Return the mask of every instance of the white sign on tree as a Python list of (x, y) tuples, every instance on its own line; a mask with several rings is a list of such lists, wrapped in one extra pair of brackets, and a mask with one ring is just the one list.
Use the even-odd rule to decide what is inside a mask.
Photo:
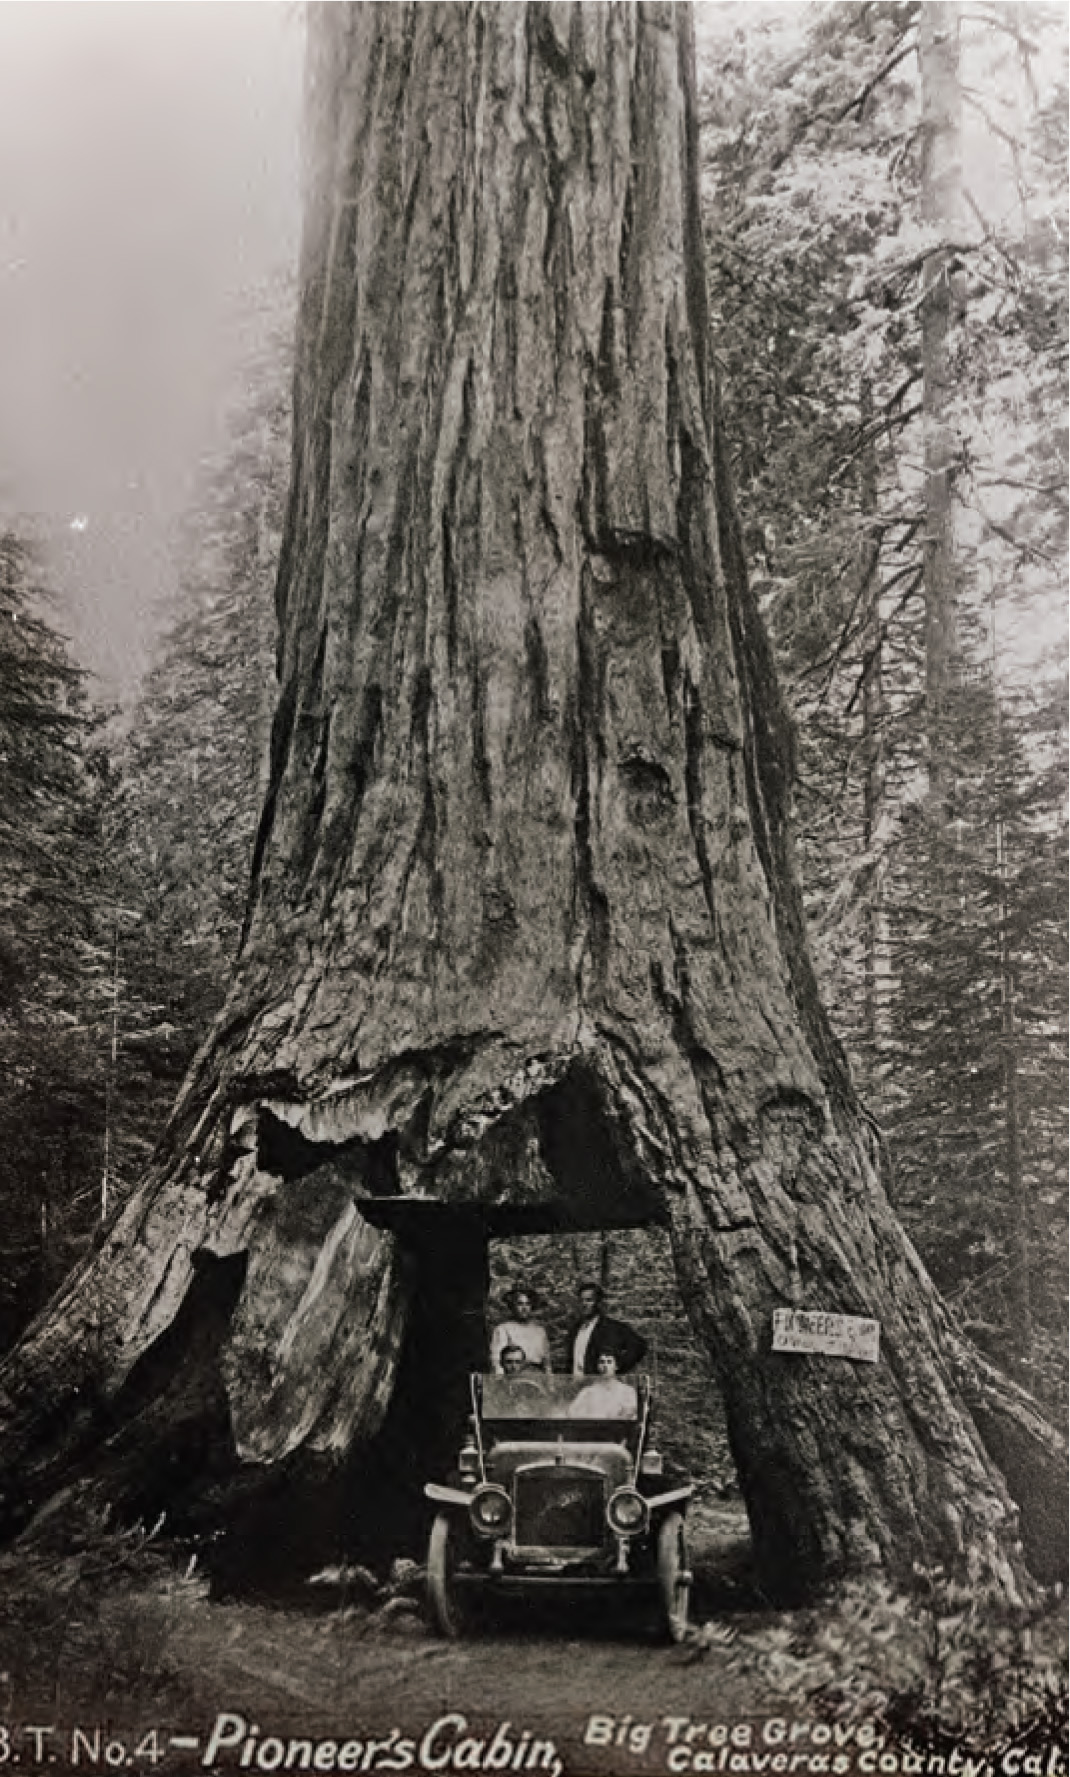
[(878, 1320), (842, 1314), (788, 1309), (774, 1310), (772, 1347), (774, 1351), (816, 1353), (876, 1363), (879, 1359), (880, 1324)]

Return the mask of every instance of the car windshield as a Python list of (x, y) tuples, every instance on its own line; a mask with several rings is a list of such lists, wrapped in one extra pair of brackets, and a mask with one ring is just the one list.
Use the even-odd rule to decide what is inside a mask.
[(485, 1375), (477, 1379), (482, 1396), (482, 1410), (486, 1418), (498, 1420), (539, 1418), (555, 1420), (584, 1419), (635, 1421), (639, 1414), (639, 1391), (630, 1380), (614, 1378), (547, 1374), (536, 1370), (526, 1370), (515, 1376)]

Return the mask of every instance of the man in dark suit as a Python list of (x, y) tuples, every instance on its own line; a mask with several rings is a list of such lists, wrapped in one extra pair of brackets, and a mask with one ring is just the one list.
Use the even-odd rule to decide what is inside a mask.
[(598, 1357), (606, 1351), (616, 1358), (619, 1373), (627, 1373), (641, 1361), (646, 1352), (646, 1341), (634, 1328), (604, 1313), (604, 1293), (599, 1285), (589, 1282), (581, 1285), (578, 1292), (580, 1316), (569, 1330), (569, 1368), (574, 1375), (593, 1375), (598, 1373)]

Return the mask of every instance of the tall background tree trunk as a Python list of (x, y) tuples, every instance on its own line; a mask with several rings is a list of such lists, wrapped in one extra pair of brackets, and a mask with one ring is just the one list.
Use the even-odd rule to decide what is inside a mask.
[[(809, 1583), (850, 1567), (949, 1558), (1014, 1594), (1024, 1584), (1015, 1507), (963, 1403), (978, 1374), (884, 1198), (876, 1149), (820, 1005), (807, 955), (788, 823), (791, 735), (746, 577), (709, 373), (689, 15), (683, 7), (323, 6), (310, 24), (308, 186), (299, 319), (293, 481), (278, 582), (279, 698), (243, 948), (227, 1004), (180, 1097), (158, 1165), (94, 1258), (13, 1357), (0, 1406), (5, 1474), (25, 1462), (32, 1486), (50, 1485), (59, 1458), (41, 1406), (67, 1415), (66, 1451), (115, 1411), (116, 1389), (177, 1315), (199, 1255), (244, 1256), (244, 1279), (216, 1362), (239, 1457), (263, 1465), (366, 1449), (409, 1384), (415, 1327), (431, 1296), (455, 1373), (479, 1332), (481, 1263), (465, 1234), (662, 1222), (669, 1227), (683, 1297), (717, 1372), (760, 1561), (770, 1582)], [(873, 1316), (882, 1324), (880, 1364), (772, 1352), (772, 1311), (790, 1305)], [(989, 1402), (1011, 1449), (1043, 1468), (1051, 1453), (1025, 1399), (988, 1378)], [(459, 1300), (447, 1287), (457, 1251), (468, 1283)]]
[(1034, 1353), (1032, 1204), (1023, 1173), (1019, 1079), (1019, 1060), (1014, 961), (1012, 953), (1008, 856), (1004, 807), (1011, 775), (1000, 710), (996, 708), (995, 810), (994, 835), (998, 921), (998, 954), (1006, 1176), (1014, 1212), (1015, 1241), (1011, 1272), (1014, 1322), (1020, 1373), (1027, 1381), (1032, 1371)]
[[(863, 907), (864, 1031), (871, 1080), (877, 1078), (880, 1067), (880, 1045), (885, 1035), (888, 986), (888, 948), (884, 888), (886, 865), (882, 852), (884, 822), (887, 818), (887, 715), (884, 691), (884, 635), (881, 602), (882, 571), (880, 531), (877, 518), (877, 490), (878, 476), (875, 441), (870, 440), (865, 447), (861, 467), (861, 508), (863, 528), (859, 567), (864, 605), (862, 709), (863, 790), (862, 855), (873, 858)], [(864, 434), (872, 425), (872, 391), (869, 379), (864, 377), (860, 393), (860, 419)]]
[(919, 53), (922, 105), (922, 218), (944, 238), (928, 256), (923, 271), (922, 348), (924, 420), (925, 538), (924, 548), (926, 737), (930, 801), (938, 819), (945, 806), (948, 788), (948, 691), (955, 653), (955, 548), (953, 490), (955, 441), (949, 413), (954, 393), (950, 338), (963, 304), (963, 277), (954, 239), (962, 219), (960, 40), (960, 0), (929, 0), (919, 10)]

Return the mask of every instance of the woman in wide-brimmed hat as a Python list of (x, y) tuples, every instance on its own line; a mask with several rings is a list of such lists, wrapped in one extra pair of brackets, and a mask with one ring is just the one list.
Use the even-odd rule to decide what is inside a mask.
[(518, 1283), (506, 1294), (505, 1302), (509, 1317), (493, 1327), (490, 1344), (490, 1358), (492, 1370), (501, 1374), (501, 1355), (507, 1346), (519, 1347), (524, 1353), (528, 1367), (550, 1372), (551, 1367), (550, 1348), (547, 1334), (543, 1325), (534, 1318), (541, 1305), (537, 1292), (527, 1284)]

